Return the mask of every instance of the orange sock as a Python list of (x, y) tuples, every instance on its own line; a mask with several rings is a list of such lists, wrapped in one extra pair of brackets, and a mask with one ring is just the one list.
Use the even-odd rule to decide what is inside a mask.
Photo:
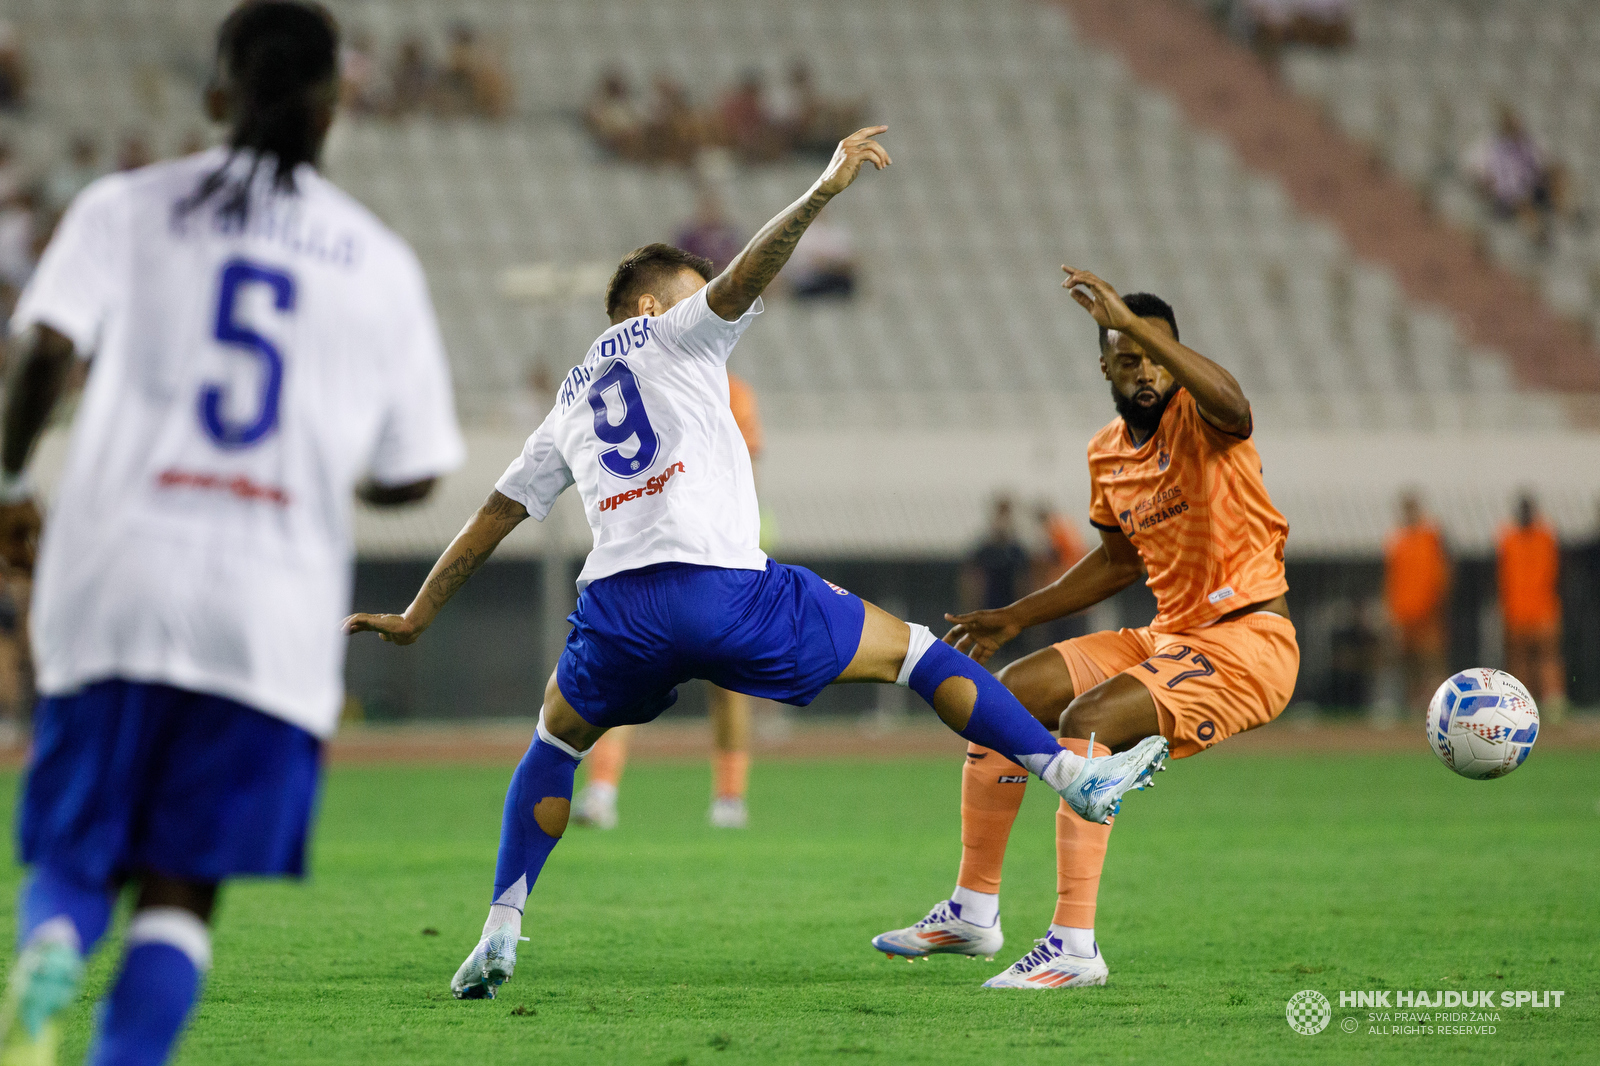
[(586, 759), (587, 783), (608, 785), (614, 788), (618, 785), (626, 764), (628, 745), (628, 731), (625, 727), (611, 730), (601, 736)]
[(999, 892), (1003, 859), (1011, 830), (1025, 793), (1028, 771), (992, 750), (975, 744), (969, 744), (967, 761), (963, 771), (961, 804), (963, 853), (957, 883), (960, 887), (991, 895)]
[(743, 799), (746, 793), (750, 760), (749, 753), (745, 751), (719, 751), (714, 752), (713, 761), (713, 794), (715, 799)]
[[(1112, 825), (1086, 822), (1062, 800), (1056, 816), (1058, 900), (1053, 921), (1054, 925), (1082, 929), (1093, 929), (1098, 889)], [(1079, 738), (1061, 738), (1060, 745), (1082, 756), (1088, 756), (1088, 740)], [(1101, 756), (1111, 754), (1106, 746), (1095, 743), (1093, 756)]]

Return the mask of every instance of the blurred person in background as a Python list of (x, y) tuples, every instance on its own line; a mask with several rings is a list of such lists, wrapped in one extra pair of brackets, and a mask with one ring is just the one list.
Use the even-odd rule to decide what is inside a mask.
[(116, 171), (123, 172), (136, 170), (149, 165), (156, 160), (148, 140), (143, 134), (135, 132), (126, 134), (119, 144), (116, 162)]
[(1346, 47), (1353, 42), (1353, 16), (1351, 0), (1245, 0), (1245, 16), (1253, 43), (1259, 53), (1270, 61), (1276, 61), (1285, 45), (1300, 45), (1332, 49)]
[(22, 110), (26, 104), (29, 84), (29, 75), (20, 36), (14, 23), (7, 19), (0, 19), (0, 111), (14, 112)]
[(718, 117), (723, 140), (747, 162), (764, 162), (773, 160), (782, 154), (784, 146), (778, 128), (773, 121), (766, 97), (765, 75), (758, 68), (751, 68), (742, 75), (738, 84), (723, 97), (718, 109)]
[(811, 65), (804, 59), (797, 58), (791, 64), (784, 82), (773, 95), (769, 113), (788, 150), (800, 154), (826, 156), (832, 152), (834, 144), (858, 125), (858, 119), (865, 106), (864, 100), (829, 99), (823, 96), (817, 86)]
[(983, 539), (970, 551), (961, 575), (961, 599), (964, 611), (998, 609), (1006, 606), (1032, 590), (1027, 587), (1031, 559), (1017, 532), (1012, 501), (1006, 497), (999, 497), (993, 503), (988, 527)]
[(1502, 528), (1497, 545), (1498, 581), (1504, 632), (1506, 669), (1528, 687), (1547, 722), (1556, 722), (1564, 715), (1566, 701), (1565, 666), (1561, 648), (1560, 549), (1556, 532), (1538, 511), (1534, 496), (1525, 493), (1518, 501), (1515, 524)]
[(1417, 494), (1407, 491), (1400, 499), (1400, 526), (1391, 533), (1385, 545), (1385, 597), (1389, 615), (1396, 637), (1407, 708), (1413, 711), (1425, 710), (1434, 688), (1447, 677), (1449, 640), (1447, 617), (1451, 586), (1451, 563), (1443, 537), (1434, 522), (1424, 512)]
[[(713, 797), (708, 819), (713, 828), (747, 828), (748, 820), (747, 796), (752, 725), (752, 701), (749, 696), (708, 683), (709, 715), (713, 736), (712, 781)], [(613, 727), (597, 741), (587, 761), (586, 787), (575, 797), (572, 809), (575, 824), (602, 829), (614, 828), (618, 822), (617, 797), (636, 725)], [(751, 457), (753, 474), (758, 478), (764, 435), (755, 392), (744, 380), (729, 372), (730, 409)]]
[(42, 206), (52, 226), (74, 197), (103, 173), (99, 163), (99, 146), (94, 136), (81, 132), (73, 135), (69, 142), (66, 156), (49, 169), (42, 184)]
[(430, 101), (436, 78), (436, 71), (428, 53), (426, 42), (418, 35), (412, 34), (400, 43), (391, 75), (389, 109), (394, 117), (405, 117), (422, 112)]
[(1541, 244), (1548, 243), (1553, 216), (1570, 214), (1565, 169), (1552, 160), (1527, 130), (1520, 116), (1511, 106), (1502, 104), (1497, 129), (1474, 144), (1466, 154), (1463, 168), (1475, 183), (1482, 197), (1497, 217), (1518, 220), (1533, 239)]
[[(1048, 503), (1041, 500), (1035, 511), (1040, 547), (1033, 564), (1032, 584), (1035, 591), (1053, 584), (1088, 553), (1089, 549), (1077, 527)], [(1087, 615), (1080, 613), (1042, 624), (1040, 629), (1047, 642), (1052, 644), (1083, 635), (1087, 632)]]
[(1568, 634), (1568, 648), (1574, 652), (1571, 664), (1576, 682), (1573, 698), (1592, 705), (1600, 694), (1600, 504), (1597, 504), (1594, 527), (1586, 538), (1571, 548), (1569, 578), (1573, 609), (1569, 614), (1574, 632)]
[(340, 105), (351, 114), (367, 115), (381, 113), (384, 104), (379, 63), (371, 34), (364, 31), (356, 31), (351, 36), (340, 53)]
[(784, 272), (791, 294), (798, 300), (835, 299), (848, 299), (854, 296), (857, 287), (858, 267), (850, 232), (842, 223), (826, 220), (814, 224), (802, 238)]
[(8, 314), (15, 305), (18, 296), (32, 275), (37, 261), (37, 236), (35, 198), (30, 190), (22, 189), (0, 204), (0, 310)]
[(450, 28), (446, 60), (435, 85), (435, 111), (444, 116), (471, 116), (493, 120), (503, 119), (510, 112), (511, 96), (510, 80), (497, 57), (481, 43), (473, 26), (458, 20)]
[(621, 159), (636, 160), (643, 156), (644, 118), (636, 104), (632, 87), (620, 68), (610, 68), (602, 74), (584, 109), (584, 123), (590, 134), (605, 151)]
[(651, 99), (644, 128), (642, 160), (655, 164), (690, 165), (706, 142), (708, 121), (693, 105), (686, 88), (668, 72), (660, 72), (653, 78)]
[(31, 586), (28, 575), (19, 569), (4, 567), (0, 572), (0, 750), (17, 748), (23, 743), (28, 712), (34, 701), (31, 659), (27, 644), (26, 610)]
[(714, 190), (708, 187), (702, 189), (697, 198), (696, 214), (674, 237), (673, 243), (678, 247), (710, 260), (719, 272), (727, 267), (743, 248), (746, 241), (741, 232), (726, 216), (721, 199)]

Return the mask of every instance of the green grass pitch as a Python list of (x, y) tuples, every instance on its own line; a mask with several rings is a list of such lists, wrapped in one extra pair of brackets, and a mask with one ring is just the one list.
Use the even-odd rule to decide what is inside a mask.
[[(1231, 755), (1225, 750), (1176, 764), (1153, 793), (1132, 796), (1113, 836), (1097, 925), (1112, 977), (1104, 989), (1033, 992), (980, 990), (980, 982), (1019, 955), (1048, 922), (1053, 900), (1053, 797), (1035, 782), (1013, 838), (1002, 905), (1009, 945), (994, 964), (947, 957), (907, 965), (869, 950), (872, 934), (913, 921), (950, 890), (957, 858), (959, 759), (765, 764), (753, 771), (753, 829), (715, 832), (704, 825), (708, 773), (700, 766), (636, 765), (624, 785), (621, 829), (607, 833), (570, 829), (532, 899), (517, 975), (495, 1002), (455, 1003), (446, 982), (478, 934), (489, 890), (506, 768), (342, 768), (329, 774), (311, 879), (306, 885), (242, 883), (225, 894), (216, 941), (217, 965), (179, 1061), (186, 1063), (619, 1063), (678, 1064), (916, 1062), (1595, 1062), (1600, 958), (1600, 779), (1594, 754), (1541, 751), (1509, 779), (1483, 783), (1454, 778), (1423, 751), (1413, 756)], [(1338, 1008), (1338, 990), (1379, 989), (1563, 989), (1560, 1010), (1503, 1009), (1494, 1036), (1368, 1035), (1364, 1011)], [(1309, 987), (1334, 1000), (1333, 1025), (1316, 1036), (1298, 1036), (1284, 1022), (1287, 997)], [(115, 952), (101, 952), (84, 998), (68, 1015), (67, 1061), (76, 1061)], [(19, 872), (10, 870), (2, 899), (10, 906)], [(1346, 1016), (1362, 1021), (1354, 1036), (1340, 1030)]]

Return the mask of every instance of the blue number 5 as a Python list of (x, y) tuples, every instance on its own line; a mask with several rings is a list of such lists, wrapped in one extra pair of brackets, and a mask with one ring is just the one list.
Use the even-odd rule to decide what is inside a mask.
[(257, 444), (277, 428), (283, 373), (283, 359), (277, 348), (267, 339), (253, 329), (234, 320), (240, 291), (250, 284), (262, 284), (271, 288), (275, 310), (286, 312), (294, 310), (295, 294), (294, 280), (288, 274), (239, 259), (226, 263), (221, 275), (214, 331), (216, 341), (243, 350), (263, 363), (264, 379), (256, 412), (250, 419), (238, 422), (226, 421), (223, 415), (226, 386), (216, 383), (205, 384), (199, 396), (200, 418), (205, 431), (216, 444), (224, 448), (246, 448)]
[[(601, 452), (598, 460), (609, 471), (619, 477), (629, 478), (649, 469), (658, 451), (658, 439), (645, 410), (636, 380), (624, 361), (618, 360), (592, 384), (586, 396), (594, 414), (594, 427), (596, 435), (603, 443), (620, 446), (635, 438), (638, 444), (633, 455), (625, 457), (617, 446)], [(604, 394), (615, 389), (622, 406), (622, 419), (615, 423), (611, 422)]]

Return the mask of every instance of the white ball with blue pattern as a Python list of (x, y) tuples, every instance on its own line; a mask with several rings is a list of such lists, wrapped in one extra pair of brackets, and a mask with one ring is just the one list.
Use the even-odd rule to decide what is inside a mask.
[(1539, 713), (1535, 702), (1522, 682), (1502, 670), (1475, 668), (1456, 673), (1439, 686), (1430, 703), (1427, 719), (1427, 738), (1434, 752), (1444, 764), (1467, 779), (1488, 779), (1503, 776), (1522, 764), (1532, 749), (1539, 730)]

